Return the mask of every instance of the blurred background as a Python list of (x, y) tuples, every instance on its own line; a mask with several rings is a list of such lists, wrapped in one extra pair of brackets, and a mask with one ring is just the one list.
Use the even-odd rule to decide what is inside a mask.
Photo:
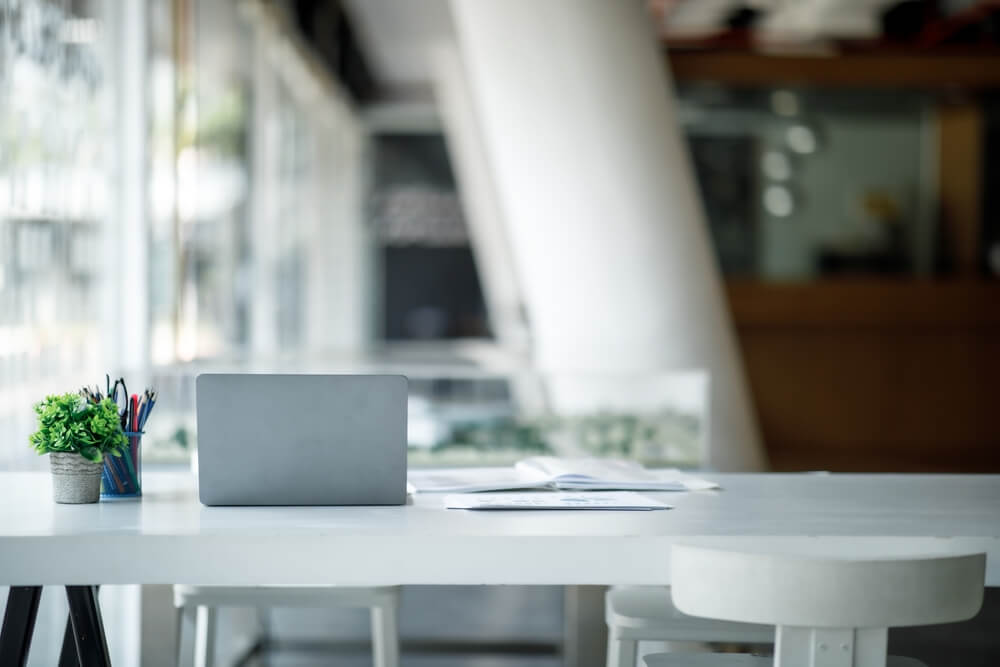
[[(187, 466), (196, 447), (193, 378), (202, 371), (403, 372), (411, 378), (409, 454), (413, 465), (505, 464), (538, 452), (627, 456), (648, 463), (726, 470), (1000, 472), (1000, 423), (996, 414), (1000, 342), (1000, 3), (984, 0), (654, 0), (645, 3), (493, 2), (409, 0), (0, 0), (0, 469), (45, 469), (26, 444), (39, 398), (125, 375), (131, 387), (155, 386), (162, 396), (144, 439), (147, 469)], [(413, 590), (405, 604), (440, 611), (438, 624), (403, 610), (403, 635), (443, 652), (450, 637), (490, 641), (502, 657), (474, 664), (558, 664), (572, 632), (561, 589)], [(290, 614), (274, 618), (278, 634), (305, 652), (332, 626), (347, 639), (365, 629), (363, 619), (317, 619)], [(464, 657), (437, 657), (425, 664), (473, 664)], [(148, 647), (157, 638), (136, 625)], [(56, 651), (62, 621), (51, 626)]]

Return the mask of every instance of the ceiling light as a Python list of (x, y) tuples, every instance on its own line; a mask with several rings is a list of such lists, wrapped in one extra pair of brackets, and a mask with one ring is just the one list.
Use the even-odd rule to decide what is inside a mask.
[(799, 97), (794, 91), (780, 89), (772, 92), (770, 97), (771, 109), (778, 115), (785, 117), (790, 117), (797, 116), (800, 112), (800, 102)]
[(810, 154), (816, 151), (818, 143), (817, 137), (815, 131), (806, 125), (798, 124), (788, 128), (786, 132), (786, 141), (790, 149), (795, 152), (801, 154)]
[(764, 189), (763, 203), (765, 210), (771, 215), (776, 217), (783, 218), (790, 216), (794, 210), (795, 206), (795, 202), (790, 189), (782, 185), (770, 185)]
[(791, 161), (785, 152), (777, 150), (768, 150), (762, 155), (761, 162), (761, 167), (763, 172), (768, 179), (775, 181), (787, 181), (791, 176)]

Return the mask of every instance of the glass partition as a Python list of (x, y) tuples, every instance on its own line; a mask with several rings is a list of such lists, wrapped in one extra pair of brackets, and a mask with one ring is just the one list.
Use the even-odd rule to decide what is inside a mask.
[(543, 454), (567, 457), (607, 457), (624, 458), (655, 466), (697, 466), (702, 462), (706, 448), (708, 383), (703, 372), (628, 375), (523, 373), (504, 374), (420, 375), (410, 376), (409, 421), (409, 461), (411, 465), (473, 465), (510, 464), (524, 457)]
[(708, 376), (698, 371), (651, 374), (564, 374), (521, 371), (496, 372), (458, 365), (408, 365), (371, 360), (310, 360), (302, 362), (277, 361), (267, 364), (197, 364), (159, 370), (153, 379), (160, 392), (155, 423), (152, 419), (145, 439), (147, 460), (183, 462), (197, 446), (194, 381), (199, 372), (396, 373), (408, 376), (408, 457), (410, 466), (467, 466), (508, 465), (532, 455), (617, 457), (635, 460), (650, 466), (701, 466), (708, 443)]

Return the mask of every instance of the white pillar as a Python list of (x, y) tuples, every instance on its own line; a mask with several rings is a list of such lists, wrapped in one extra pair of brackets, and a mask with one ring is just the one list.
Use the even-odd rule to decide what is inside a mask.
[(147, 48), (146, 3), (125, 3), (120, 5), (105, 1), (101, 14), (108, 27), (106, 62), (112, 81), (111, 111), (114, 127), (110, 128), (113, 139), (109, 159), (112, 166), (110, 224), (111, 233), (106, 246), (107, 264), (115, 269), (101, 272), (107, 284), (104, 319), (109, 325), (104, 339), (108, 373), (123, 373), (138, 388), (147, 382), (150, 365), (149, 239), (148, 188), (148, 157)]
[(502, 208), (488, 163), (478, 116), (474, 107), (462, 61), (455, 45), (450, 42), (435, 45), (430, 58), (432, 67), (435, 98), (444, 128), (448, 149), (466, 216), (470, 238), (493, 330), (497, 340), (506, 350), (516, 355), (523, 354), (528, 345), (528, 334), (524, 320), (520, 288), (510, 248)]
[(372, 260), (372, 241), (363, 219), (363, 195), (361, 175), (363, 131), (354, 112), (343, 99), (328, 95), (316, 102), (313, 130), (316, 143), (310, 175), (309, 200), (314, 227), (307, 247), (308, 271), (306, 320), (307, 326), (306, 346), (310, 351), (335, 354), (361, 352), (370, 340), (370, 319), (365, 303), (371, 290), (368, 266)]
[(676, 122), (671, 85), (649, 21), (640, 2), (597, 0), (505, 0), (498, 2), (451, 0), (451, 7), (488, 164), (492, 171), (528, 311), (538, 366), (549, 370), (642, 373), (701, 368), (711, 373), (709, 463), (721, 470), (758, 469), (766, 464), (686, 149)]
[(279, 349), (276, 325), (277, 297), (274, 276), (277, 259), (277, 207), (275, 201), (275, 184), (278, 180), (279, 132), (277, 113), (279, 94), (277, 77), (271, 64), (271, 43), (265, 30), (258, 22), (252, 25), (252, 85), (253, 107), (249, 132), (252, 171), (250, 197), (250, 234), (253, 257), (252, 280), (253, 299), (250, 316), (250, 347), (252, 360), (272, 359)]

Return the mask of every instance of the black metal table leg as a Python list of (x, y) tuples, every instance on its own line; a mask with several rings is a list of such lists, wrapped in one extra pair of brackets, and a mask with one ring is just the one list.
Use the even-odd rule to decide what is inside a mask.
[(74, 637), (79, 663), (82, 667), (110, 667), (111, 663), (98, 602), (96, 586), (66, 586), (66, 590), (69, 607), (69, 615)]
[(22, 666), (26, 664), (30, 647), (42, 589), (42, 586), (12, 586), (9, 590), (6, 609), (0, 634), (0, 665)]
[(63, 641), (59, 660), (58, 667), (81, 667), (77, 653), (71, 619), (67, 616)]

